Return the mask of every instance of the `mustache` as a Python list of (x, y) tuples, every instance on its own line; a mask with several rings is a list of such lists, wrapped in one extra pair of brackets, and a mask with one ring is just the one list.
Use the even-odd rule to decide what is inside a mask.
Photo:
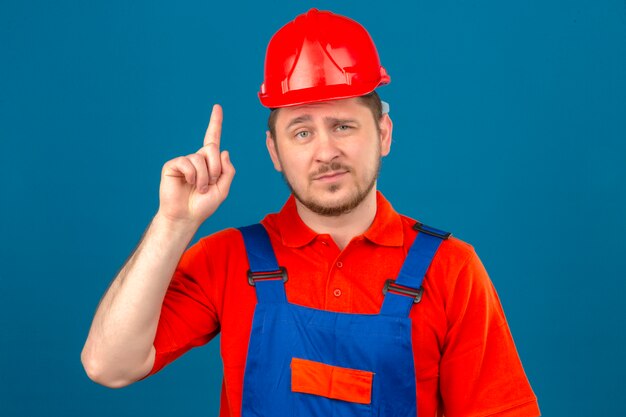
[(331, 163), (322, 165), (313, 173), (310, 176), (311, 179), (314, 179), (327, 173), (337, 171), (350, 171), (350, 167), (341, 163), (337, 162), (333, 162)]

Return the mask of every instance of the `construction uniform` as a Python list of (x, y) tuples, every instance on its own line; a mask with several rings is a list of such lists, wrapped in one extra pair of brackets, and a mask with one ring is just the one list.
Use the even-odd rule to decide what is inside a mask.
[[(460, 240), (443, 236), (407, 217), (397, 214), (381, 193), (377, 194), (377, 214), (370, 228), (340, 251), (329, 235), (318, 235), (307, 227), (298, 216), (293, 196), (279, 213), (268, 215), (259, 227), (225, 230), (200, 240), (183, 255), (164, 300), (155, 342), (156, 356), (152, 374), (194, 346), (203, 345), (220, 332), (224, 372), (220, 416), (267, 416), (363, 416), (442, 416), (539, 416), (537, 401), (525, 375), (496, 292), (473, 248)], [(263, 244), (263, 233), (270, 239)], [(412, 274), (423, 268), (425, 273)]]

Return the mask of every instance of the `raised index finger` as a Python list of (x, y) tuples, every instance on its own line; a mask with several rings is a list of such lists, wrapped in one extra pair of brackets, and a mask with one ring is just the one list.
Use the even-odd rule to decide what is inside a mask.
[(222, 108), (219, 104), (215, 104), (213, 107), (208, 127), (205, 134), (204, 141), (204, 147), (211, 143), (216, 144), (219, 150), (220, 142), (221, 132), (223, 116)]

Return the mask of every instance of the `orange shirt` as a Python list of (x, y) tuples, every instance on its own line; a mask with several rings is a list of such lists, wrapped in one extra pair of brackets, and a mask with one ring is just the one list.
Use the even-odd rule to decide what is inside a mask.
[[(526, 378), (497, 295), (482, 264), (471, 246), (453, 237), (442, 243), (424, 279), (424, 297), (411, 310), (418, 410), (419, 417), (444, 416), (539, 416), (537, 401)], [(241, 235), (236, 229), (228, 229), (202, 239), (183, 255), (165, 298), (154, 344), (157, 352), (152, 374), (191, 348), (206, 343), (221, 331), (221, 351), (224, 367), (224, 382), (220, 416), (240, 416), (244, 370), (253, 313), (256, 303), (255, 289), (247, 283), (248, 264)], [(299, 305), (339, 312), (374, 314), (379, 312), (383, 299), (382, 289), (385, 281), (396, 276), (417, 233), (412, 227), (416, 221), (396, 213), (381, 193), (377, 194), (377, 215), (368, 230), (340, 251), (329, 235), (318, 235), (306, 226), (298, 216), (293, 195), (278, 214), (269, 214), (262, 222), (270, 236), (279, 264), (287, 269), (289, 278), (285, 285), (288, 301)]]

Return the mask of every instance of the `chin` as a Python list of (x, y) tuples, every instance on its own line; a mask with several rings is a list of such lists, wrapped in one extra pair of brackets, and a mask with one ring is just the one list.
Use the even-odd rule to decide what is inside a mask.
[(358, 193), (355, 194), (338, 196), (329, 196), (326, 198), (316, 198), (313, 196), (307, 199), (302, 199), (296, 196), (304, 206), (313, 212), (320, 215), (330, 217), (336, 217), (351, 212), (363, 202), (364, 196)]

